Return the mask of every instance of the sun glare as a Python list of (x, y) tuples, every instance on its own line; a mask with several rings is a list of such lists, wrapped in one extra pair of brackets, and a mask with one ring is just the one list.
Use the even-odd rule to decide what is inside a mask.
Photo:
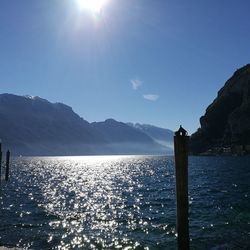
[(93, 13), (100, 13), (100, 12), (103, 7), (107, 2), (109, 0), (77, 0), (77, 2), (79, 6), (80, 9), (86, 9), (92, 12)]

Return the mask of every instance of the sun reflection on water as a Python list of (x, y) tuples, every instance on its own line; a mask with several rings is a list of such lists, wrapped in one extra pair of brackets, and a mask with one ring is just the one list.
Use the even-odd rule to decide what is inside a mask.
[[(175, 191), (173, 158), (169, 157), (137, 156), (89, 156), (87, 157), (59, 157), (21, 158), (13, 159), (11, 171), (11, 181), (7, 183), (3, 181), (0, 198), (0, 244), (12, 247), (19, 247), (23, 249), (164, 249), (176, 249), (175, 212)], [(242, 246), (242, 242), (247, 242), (249, 238), (249, 225), (250, 221), (249, 206), (249, 163), (247, 158), (241, 159), (229, 158), (191, 158), (190, 164), (190, 220), (191, 244), (201, 250), (205, 243), (211, 248), (215, 246), (236, 249)], [(221, 246), (221, 238), (226, 239), (227, 243)], [(216, 173), (220, 168), (220, 176)]]
[(28, 195), (30, 199), (34, 199), (45, 212), (48, 220), (48, 234), (46, 238), (47, 244), (57, 249), (81, 248), (94, 249), (135, 249), (139, 247), (146, 249), (150, 241), (149, 232), (157, 235), (159, 245), (166, 241), (166, 235), (174, 236), (174, 223), (172, 219), (167, 220), (164, 215), (165, 205), (173, 200), (162, 199), (164, 192), (166, 197), (173, 197), (173, 173), (169, 175), (169, 169), (165, 167), (173, 161), (165, 158), (159, 158), (159, 166), (163, 167), (156, 176), (151, 157), (138, 156), (85, 156), (83, 157), (56, 157), (23, 159), (21, 170), (24, 174), (22, 181), (26, 185), (36, 187), (38, 195), (31, 191)]

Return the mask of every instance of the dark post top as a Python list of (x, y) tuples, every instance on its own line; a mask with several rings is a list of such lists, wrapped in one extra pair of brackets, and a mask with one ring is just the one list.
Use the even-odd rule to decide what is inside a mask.
[(187, 132), (181, 125), (179, 130), (175, 132), (174, 140), (175, 160), (175, 165), (176, 187), (176, 204), (177, 208), (176, 209), (177, 214), (176, 219), (176, 226), (178, 237), (177, 236), (178, 246), (178, 250), (189, 250), (189, 224), (188, 189), (188, 145), (189, 137)]
[(187, 136), (188, 134), (186, 130), (181, 126), (180, 126), (179, 130), (175, 132), (175, 136)]

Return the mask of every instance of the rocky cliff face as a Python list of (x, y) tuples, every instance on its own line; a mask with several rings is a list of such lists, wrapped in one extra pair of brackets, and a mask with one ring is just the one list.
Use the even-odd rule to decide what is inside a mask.
[(220, 153), (225, 151), (233, 153), (236, 150), (247, 151), (250, 144), (250, 63), (235, 72), (231, 78), (227, 81), (222, 89), (218, 92), (218, 96), (206, 110), (205, 115), (200, 118), (201, 127), (191, 137), (190, 149), (192, 153), (197, 154), (207, 152), (216, 153)]

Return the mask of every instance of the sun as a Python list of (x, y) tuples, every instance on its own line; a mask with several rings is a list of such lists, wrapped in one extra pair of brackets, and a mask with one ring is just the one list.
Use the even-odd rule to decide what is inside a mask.
[(100, 12), (103, 7), (108, 1), (109, 0), (76, 0), (78, 5), (80, 9), (86, 9), (93, 13), (100, 13)]

